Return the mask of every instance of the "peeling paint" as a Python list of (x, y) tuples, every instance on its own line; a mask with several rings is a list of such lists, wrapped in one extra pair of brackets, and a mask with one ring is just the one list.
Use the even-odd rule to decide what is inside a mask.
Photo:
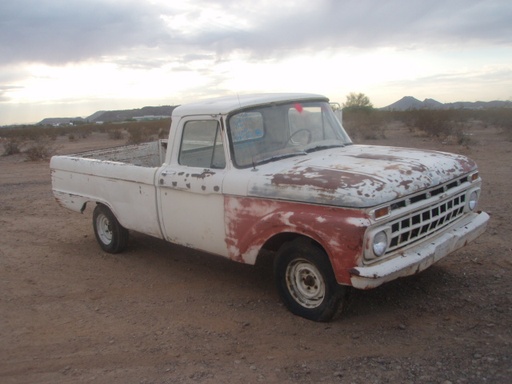
[(225, 196), (225, 211), (226, 243), (230, 258), (236, 261), (253, 264), (257, 253), (265, 243), (274, 236), (284, 233), (292, 233), (309, 237), (323, 246), (330, 258), (338, 282), (345, 284), (350, 284), (350, 276), (348, 270), (359, 263), (365, 230), (371, 222), (364, 211), (359, 210), (301, 204), (271, 200)]
[(294, 158), (260, 167), (260, 172), (255, 172), (249, 183), (249, 196), (264, 197), (326, 205), (333, 205), (346, 207), (363, 208), (374, 206), (397, 199), (446, 182), (476, 169), (476, 164), (471, 160), (463, 156), (439, 152), (389, 147), (365, 146), (353, 146), (328, 150), (324, 156), (311, 156), (307, 159), (301, 158)]

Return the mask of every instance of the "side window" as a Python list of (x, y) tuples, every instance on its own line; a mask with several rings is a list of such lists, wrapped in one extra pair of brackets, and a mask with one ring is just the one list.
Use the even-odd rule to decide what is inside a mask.
[(179, 156), (179, 164), (192, 167), (211, 168), (215, 168), (220, 169), (225, 168), (226, 163), (220, 128), (218, 121), (214, 120), (199, 120), (186, 122), (184, 127), (183, 132)]

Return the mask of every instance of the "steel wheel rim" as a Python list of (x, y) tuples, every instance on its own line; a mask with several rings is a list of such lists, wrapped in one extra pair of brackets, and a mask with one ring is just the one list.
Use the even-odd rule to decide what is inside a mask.
[(286, 282), (288, 290), (297, 303), (307, 308), (315, 308), (321, 305), (324, 299), (326, 287), (323, 277), (315, 265), (304, 259), (297, 259), (288, 265), (286, 271)]
[(102, 214), (97, 217), (96, 222), (97, 232), (99, 237), (102, 242), (103, 243), (107, 245), (111, 243), (113, 237), (111, 225), (110, 220), (104, 215)]

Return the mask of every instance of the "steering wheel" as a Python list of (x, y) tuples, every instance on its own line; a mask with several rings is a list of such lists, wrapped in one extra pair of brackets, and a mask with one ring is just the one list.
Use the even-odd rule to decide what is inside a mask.
[(307, 129), (303, 128), (296, 131), (292, 134), (289, 137), (286, 143), (285, 142), (285, 147), (289, 146), (289, 145), (294, 137), (298, 134), (302, 132), (307, 132), (307, 142), (304, 144), (308, 144), (311, 142), (312, 136), (312, 132)]

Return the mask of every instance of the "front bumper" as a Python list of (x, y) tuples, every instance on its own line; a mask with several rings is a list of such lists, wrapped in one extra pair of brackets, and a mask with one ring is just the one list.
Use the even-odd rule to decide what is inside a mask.
[(490, 216), (484, 212), (468, 214), (464, 219), (447, 228), (439, 234), (405, 250), (399, 253), (394, 257), (384, 260), (377, 264), (352, 268), (349, 272), (351, 276), (351, 285), (356, 288), (361, 289), (367, 289), (374, 288), (386, 282), (391, 281), (397, 278), (412, 275), (424, 270), (433, 264), (454, 251), (464, 246), (482, 234), (485, 230)]

